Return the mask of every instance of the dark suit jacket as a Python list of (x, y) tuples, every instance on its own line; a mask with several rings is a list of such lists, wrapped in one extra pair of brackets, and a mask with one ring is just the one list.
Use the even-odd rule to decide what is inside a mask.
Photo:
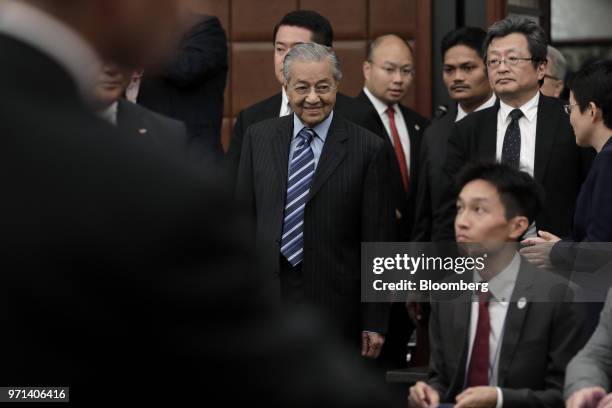
[(117, 126), (126, 133), (145, 139), (155, 145), (160, 151), (173, 154), (185, 155), (187, 151), (189, 142), (187, 131), (183, 123), (156, 113), (122, 98), (118, 100), (117, 121)]
[[(385, 333), (388, 313), (367, 303), (360, 306), (360, 242), (387, 241), (392, 237), (392, 212), (387, 183), (388, 159), (383, 142), (371, 133), (334, 114), (305, 208), (304, 231), (304, 257), (302, 263), (304, 291), (308, 300), (324, 309), (347, 337), (354, 340), (359, 339), (360, 331), (365, 329)], [(293, 114), (285, 117), (267, 120), (250, 126), (245, 135), (239, 170), (237, 191), (255, 220), (255, 234), (258, 247), (264, 258), (264, 272), (278, 294), (280, 245), (287, 181), (289, 147), (293, 129)]]
[(362, 91), (355, 99), (356, 107), (347, 117), (352, 121), (378, 135), (385, 143), (393, 160), (391, 160), (391, 178), (395, 208), (400, 212), (401, 216), (398, 222), (398, 241), (406, 241), (410, 239), (414, 222), (416, 197), (419, 181), (419, 174), (421, 166), (419, 158), (422, 136), (430, 122), (421, 115), (400, 104), (400, 109), (405, 120), (410, 140), (410, 181), (408, 193), (404, 189), (400, 169), (396, 159), (393, 146), (382, 121), (366, 94)]
[[(0, 338), (0, 347), (11, 351), (3, 357), (0, 384), (71, 386), (70, 401), (77, 406), (91, 406), (93, 401), (109, 404), (118, 399), (134, 404), (203, 402), (237, 407), (255, 399), (270, 407), (307, 406), (380, 407), (385, 397), (372, 379), (350, 363), (350, 359), (331, 341), (320, 343), (328, 327), (308, 313), (278, 317), (259, 296), (253, 281), (254, 265), (230, 196), (224, 193), (216, 170), (195, 171), (152, 148), (150, 141), (127, 134), (97, 117), (81, 99), (75, 83), (61, 65), (28, 45), (0, 34), (0, 139), (0, 180), (3, 195), (0, 204), (0, 300), (0, 322), (6, 328)], [(238, 377), (247, 393), (233, 392)], [(101, 384), (114, 383), (114, 390), (101, 392)], [(133, 393), (133, 386), (145, 392)]]
[[(235, 178), (238, 170), (241, 155), (244, 136), (249, 126), (267, 119), (278, 118), (282, 101), (282, 94), (278, 93), (243, 110), (238, 113), (233, 129), (229, 147), (227, 152), (226, 159), (229, 173)], [(346, 116), (352, 111), (353, 107), (352, 98), (337, 92), (334, 114), (339, 114)]]
[(433, 121), (431, 125), (426, 129), (422, 139), (419, 160), (418, 187), (415, 209), (415, 223), (411, 240), (417, 242), (427, 242), (432, 240), (432, 235), (434, 220), (441, 216), (440, 209), (445, 192), (449, 185), (448, 175), (444, 171), (448, 139), (454, 128), (457, 109), (455, 103), (445, 115)]
[[(595, 286), (595, 291), (590, 295), (592, 299), (603, 300), (608, 286), (612, 283), (608, 268), (600, 269), (612, 263), (612, 251), (607, 243), (612, 242), (612, 176), (612, 136), (595, 158), (587, 178), (582, 186), (577, 202), (572, 235), (555, 244), (550, 254), (551, 260), (555, 266), (563, 269), (581, 272), (591, 271), (599, 273)], [(580, 275), (574, 275), (574, 279), (581, 280)]]
[(203, 150), (219, 157), (223, 155), (221, 143), (221, 127), (223, 115), (223, 97), (227, 78), (228, 64), (226, 35), (218, 19), (212, 16), (194, 16), (194, 25), (184, 37), (173, 59), (162, 73), (149, 75), (145, 72), (142, 80), (137, 102), (156, 112), (184, 122), (195, 143)]
[[(592, 149), (579, 148), (576, 143), (574, 134), (569, 122), (569, 117), (563, 110), (562, 104), (558, 99), (540, 95), (537, 118), (534, 179), (543, 187), (545, 194), (544, 208), (536, 218), (536, 225), (539, 230), (545, 230), (561, 236), (567, 235), (571, 232), (575, 203), (581, 184), (588, 171), (593, 153)], [(494, 107), (474, 112), (456, 124), (453, 134), (449, 139), (445, 171), (452, 180), (467, 162), (478, 159), (495, 160), (496, 152), (498, 103)], [(452, 238), (456, 192), (452, 189), (445, 200), (444, 209), (446, 216), (441, 218), (445, 221), (433, 235), (434, 239)]]
[[(498, 386), (503, 390), (503, 407), (564, 407), (562, 393), (565, 367), (569, 361), (586, 342), (588, 335), (584, 327), (584, 304), (564, 302), (566, 292), (556, 290), (557, 284), (567, 289), (567, 282), (554, 274), (535, 269), (526, 260), (521, 260), (521, 264), (504, 325), (498, 370)], [(463, 389), (468, 346), (471, 303), (469, 294), (464, 294), (452, 301), (432, 302), (430, 321), (430, 342), (431, 356), (429, 384), (438, 391), (442, 402), (454, 402), (456, 397)], [(535, 298), (542, 300), (547, 293), (553, 293), (551, 302), (531, 301)], [(525, 308), (519, 308), (516, 301), (524, 297), (527, 301)], [(467, 274), (462, 278), (469, 281)]]

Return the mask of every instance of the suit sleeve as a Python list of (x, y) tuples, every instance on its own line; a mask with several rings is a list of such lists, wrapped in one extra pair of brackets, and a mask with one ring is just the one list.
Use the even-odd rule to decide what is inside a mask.
[(610, 379), (612, 376), (612, 328), (610, 325), (612, 322), (612, 290), (609, 290), (604, 308), (601, 314), (599, 323), (594, 333), (584, 348), (572, 359), (567, 368), (564, 394), (567, 399), (575, 392), (583, 388), (596, 386), (600, 386), (609, 391), (610, 389)]
[(417, 192), (415, 203), (415, 224), (412, 239), (417, 242), (425, 242), (430, 240), (431, 236), (432, 215), (431, 210), (431, 200), (429, 186), (429, 147), (430, 139), (426, 130), (423, 138), (420, 153), (420, 165), (418, 177)]
[[(394, 224), (394, 211), (391, 199), (391, 187), (389, 183), (389, 161), (382, 141), (378, 147), (368, 167), (363, 189), (362, 210), (362, 242), (388, 242), (393, 240), (395, 235)], [(385, 302), (383, 303), (363, 303), (362, 310), (363, 329), (383, 334), (387, 331), (391, 303)]]
[(456, 213), (456, 206), (457, 190), (454, 184), (455, 178), (467, 160), (467, 153), (464, 146), (464, 130), (455, 124), (448, 140), (447, 150), (447, 154), (444, 166), (444, 171), (446, 175), (445, 180), (446, 185), (441, 190), (443, 193), (440, 199), (440, 208), (435, 210), (433, 216), (432, 241), (437, 241), (454, 240), (454, 220)]
[(227, 42), (225, 33), (219, 21), (216, 17), (209, 17), (197, 23), (192, 29), (191, 29), (182, 43), (180, 49), (176, 52), (174, 60), (166, 72), (165, 76), (167, 80), (172, 82), (179, 87), (185, 87), (202, 80), (214, 74), (227, 67)]
[(235, 195), (240, 205), (246, 210), (248, 219), (247, 226), (251, 229), (248, 231), (254, 240), (255, 234), (255, 224), (256, 214), (255, 197), (254, 178), (252, 157), (251, 134), (251, 130), (250, 128), (245, 137), (245, 142), (243, 146), (241, 155), (244, 160), (241, 160), (238, 168), (236, 184), (236, 190)]
[(566, 366), (570, 360), (584, 344), (586, 331), (584, 326), (585, 316), (584, 303), (558, 302), (555, 306), (548, 349), (548, 364), (542, 390), (537, 390), (525, 388), (521, 389), (511, 389), (502, 387), (504, 408), (552, 408), (564, 406), (562, 389)]
[(242, 110), (237, 116), (236, 121), (232, 130), (232, 134), (230, 140), (230, 142), (226, 156), (227, 165), (232, 179), (236, 179), (240, 162), (244, 133), (244, 114)]
[(447, 393), (450, 381), (448, 370), (445, 367), (445, 360), (443, 350), (443, 342), (440, 331), (440, 302), (431, 302), (431, 311), (429, 319), (429, 334), (430, 356), (429, 371), (427, 383), (439, 393), (441, 402)]

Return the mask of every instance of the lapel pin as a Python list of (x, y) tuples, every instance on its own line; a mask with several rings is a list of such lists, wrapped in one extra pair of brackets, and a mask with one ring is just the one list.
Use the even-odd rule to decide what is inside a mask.
[(415, 130), (419, 131), (420, 130), (420, 126), (417, 124), (416, 123), (414, 127), (415, 129)]
[(145, 128), (140, 128), (139, 130), (138, 128), (138, 133), (142, 135), (147, 133), (147, 129)]
[(525, 297), (522, 297), (518, 300), (517, 305), (518, 309), (524, 309), (527, 303), (527, 301)]

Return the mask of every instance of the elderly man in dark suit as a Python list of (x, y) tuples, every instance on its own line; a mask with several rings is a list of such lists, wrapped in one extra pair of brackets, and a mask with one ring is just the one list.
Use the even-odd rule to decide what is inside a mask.
[[(296, 44), (315, 42), (332, 48), (333, 40), (333, 30), (329, 21), (323, 16), (318, 13), (308, 10), (296, 10), (285, 15), (274, 28), (272, 39), (274, 50), (274, 72), (281, 88), (280, 92), (239, 112), (233, 130), (227, 154), (228, 165), (231, 174), (235, 175), (239, 165), (244, 135), (250, 125), (268, 119), (290, 115), (292, 111), (286, 92), (283, 87), (284, 82), (283, 73), (283, 63), (285, 56)], [(337, 92), (335, 110), (340, 112), (346, 116), (351, 113), (352, 101), (350, 97)]]
[[(489, 29), (484, 45), (489, 80), (500, 101), (496, 106), (472, 114), (457, 124), (449, 142), (445, 169), (449, 177), (454, 177), (465, 163), (478, 158), (494, 159), (521, 169), (532, 175), (544, 188), (546, 195), (543, 209), (527, 234), (535, 236), (536, 230), (556, 231), (563, 235), (570, 234), (576, 198), (589, 166), (593, 152), (577, 147), (569, 121), (559, 100), (542, 95), (538, 89), (545, 74), (546, 60), (546, 41), (544, 31), (535, 23), (526, 19), (510, 17), (493, 24)], [(453, 210), (455, 194), (451, 190), (444, 203), (445, 220), (436, 236), (441, 239), (452, 237)]]
[(450, 403), (459, 408), (474, 407), (484, 408), (515, 407), (563, 407), (562, 390), (565, 366), (586, 340), (583, 304), (566, 301), (571, 294), (566, 281), (554, 274), (538, 270), (519, 256), (517, 242), (534, 219), (541, 204), (539, 188), (531, 176), (507, 165), (496, 163), (478, 163), (467, 166), (459, 177), (460, 193), (456, 205), (455, 232), (458, 242), (470, 256), (485, 256), (484, 268), (460, 276), (462, 280), (487, 283), (487, 291), (465, 292), (448, 301), (445, 295), (433, 298), (430, 320), (431, 362), (428, 382), (419, 382), (409, 390), (411, 406), (420, 408), (437, 407), (441, 403)]
[(454, 124), (472, 112), (479, 111), (493, 106), (496, 100), (488, 80), (485, 66), (481, 51), (486, 32), (478, 27), (463, 27), (446, 34), (441, 43), (443, 66), (442, 78), (453, 103), (446, 115), (434, 121), (425, 131), (421, 145), (418, 188), (416, 203), (415, 225), (413, 229), (412, 240), (424, 242), (437, 239), (431, 233), (438, 230), (436, 224), (440, 222), (440, 210), (441, 202), (450, 181), (444, 172), (444, 167), (448, 139), (453, 130)]
[(334, 110), (337, 89), (341, 76), (336, 55), (330, 48), (314, 43), (295, 45), (284, 59), (285, 88), (294, 114), (254, 124), (246, 131), (239, 170), (237, 190), (255, 219), (257, 244), (264, 257), (264, 279), (271, 280), (285, 304), (308, 303), (321, 307), (347, 339), (355, 343), (362, 338), (362, 354), (369, 357), (378, 357), (387, 326), (387, 306), (373, 304), (360, 304), (360, 242), (389, 240), (392, 236), (393, 216), (388, 185), (388, 156), (385, 144), (380, 138), (342, 118)]

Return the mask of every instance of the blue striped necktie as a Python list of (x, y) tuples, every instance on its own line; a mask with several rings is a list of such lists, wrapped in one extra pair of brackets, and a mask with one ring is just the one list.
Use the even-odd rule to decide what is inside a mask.
[(298, 265), (303, 260), (303, 234), (304, 212), (306, 202), (311, 184), (314, 177), (315, 169), (314, 153), (311, 148), (311, 143), (316, 134), (311, 128), (303, 128), (297, 135), (299, 141), (291, 159), (288, 175), (287, 189), (284, 212), (284, 217), (281, 242), (281, 252), (292, 266)]

